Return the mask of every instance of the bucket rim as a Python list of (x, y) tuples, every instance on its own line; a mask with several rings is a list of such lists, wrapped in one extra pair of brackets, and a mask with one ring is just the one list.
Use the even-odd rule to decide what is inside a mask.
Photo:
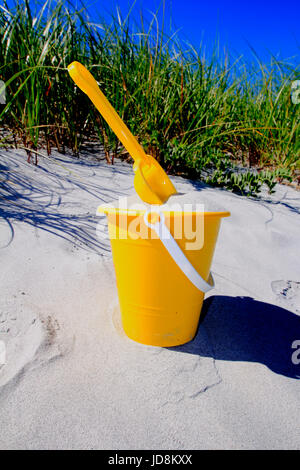
[[(103, 213), (107, 215), (116, 214), (126, 214), (130, 216), (143, 216), (147, 210), (145, 209), (126, 209), (114, 207), (99, 206), (97, 209), (97, 213)], [(175, 216), (182, 215), (183, 212), (185, 215), (202, 214), (206, 217), (227, 217), (231, 216), (230, 211), (180, 211), (164, 210), (162, 211), (166, 216), (173, 215)], [(152, 210), (155, 212), (155, 209)]]

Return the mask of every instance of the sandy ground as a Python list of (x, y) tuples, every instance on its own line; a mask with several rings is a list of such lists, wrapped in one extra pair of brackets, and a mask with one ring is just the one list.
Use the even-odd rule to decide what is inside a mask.
[(58, 154), (50, 160), (41, 158), (38, 167), (28, 165), (23, 151), (0, 151), (1, 172), (0, 207), (0, 258), (1, 262), (0, 307), (0, 344), (6, 348), (6, 363), (0, 367), (0, 449), (235, 449), (300, 449), (300, 242), (300, 193), (278, 184), (275, 196), (264, 195), (258, 200), (240, 197), (229, 192), (205, 187), (180, 178), (172, 178), (177, 189), (183, 192), (198, 189), (231, 211), (231, 217), (223, 220), (212, 268), (216, 284), (205, 300), (199, 329), (195, 340), (183, 346), (166, 349), (140, 345), (128, 339), (122, 331), (109, 242), (96, 237), (97, 223), (106, 221), (95, 216), (97, 206), (117, 196), (134, 194), (132, 166), (118, 162), (112, 167), (89, 156), (79, 160)]

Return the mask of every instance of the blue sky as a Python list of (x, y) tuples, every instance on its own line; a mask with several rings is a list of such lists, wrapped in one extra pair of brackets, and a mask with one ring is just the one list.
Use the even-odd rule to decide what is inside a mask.
[[(240, 53), (248, 58), (252, 57), (247, 41), (251, 44), (263, 61), (268, 61), (271, 53), (282, 60), (297, 55), (293, 62), (298, 65), (300, 58), (300, 1), (286, 0), (259, 0), (246, 1), (196, 0), (165, 0), (165, 16), (167, 28), (172, 21), (172, 30), (180, 28), (180, 34), (182, 38), (188, 40), (197, 48), (202, 40), (209, 51), (218, 32), (221, 47), (227, 46), (237, 57)], [(134, 1), (122, 0), (82, 0), (82, 3), (88, 6), (91, 13), (97, 9), (102, 12), (115, 10), (118, 4), (124, 17)], [(136, 0), (132, 14), (138, 17), (140, 10), (146, 11), (156, 11), (163, 1), (155, 0)]]
[[(226, 46), (235, 58), (242, 54), (246, 59), (254, 59), (248, 43), (253, 47), (261, 60), (268, 63), (272, 54), (279, 59), (293, 58), (292, 63), (297, 66), (300, 62), (300, 0), (231, 0), (165, 0), (165, 29), (168, 33), (171, 25), (172, 32), (179, 29), (179, 34), (182, 39), (190, 42), (197, 49), (201, 42), (206, 46), (206, 52), (209, 53), (218, 34), (221, 51)], [(158, 18), (162, 17), (162, 8), (163, 0), (111, 0), (69, 0), (69, 4), (85, 5), (92, 18), (97, 10), (104, 17), (109, 18), (109, 12), (115, 11), (118, 5), (124, 18), (134, 2), (132, 14), (138, 20), (141, 9), (151, 19), (150, 11), (155, 12), (160, 7)], [(43, 4), (45, 0), (29, 0), (31, 5)], [(9, 5), (14, 0), (8, 0)], [(57, 0), (51, 0), (53, 4)]]

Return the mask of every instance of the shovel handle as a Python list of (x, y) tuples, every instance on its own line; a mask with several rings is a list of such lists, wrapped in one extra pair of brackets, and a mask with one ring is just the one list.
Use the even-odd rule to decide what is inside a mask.
[(72, 79), (75, 83), (90, 99), (106, 121), (115, 133), (118, 138), (135, 161), (140, 159), (147, 160), (146, 154), (141, 146), (125, 124), (100, 89), (95, 79), (92, 75), (81, 63), (74, 61), (68, 67), (68, 71)]

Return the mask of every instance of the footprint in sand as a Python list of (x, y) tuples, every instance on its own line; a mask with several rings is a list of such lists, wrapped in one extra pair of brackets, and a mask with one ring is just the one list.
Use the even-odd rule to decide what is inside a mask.
[(300, 282), (296, 281), (287, 280), (287, 281), (283, 280), (271, 281), (271, 287), (273, 292), (276, 296), (280, 304), (287, 309), (292, 311), (300, 315)]
[(42, 318), (37, 314), (36, 310), (29, 305), (23, 299), (18, 301), (15, 297), (13, 300), (0, 300), (0, 341), (2, 353), (1, 355), (2, 359), (0, 366), (0, 393), (2, 387), (13, 381), (17, 380), (21, 373), (29, 369), (35, 368), (42, 364), (60, 356), (66, 353), (69, 349), (71, 344), (69, 340), (62, 342), (60, 335), (60, 328), (57, 322), (49, 315)]
[[(135, 382), (135, 386), (144, 396), (146, 400), (150, 399), (156, 401), (159, 406), (163, 406), (168, 403), (176, 403), (186, 398), (194, 398), (198, 395), (221, 382), (221, 378), (215, 365), (209, 339), (205, 329), (202, 325), (195, 339), (186, 345), (170, 348), (165, 348), (143, 345), (130, 340), (123, 331), (119, 307), (115, 306), (112, 312), (112, 322), (117, 333), (116, 338), (118, 343), (116, 350), (119, 356), (120, 365), (119, 369), (126, 380)], [(135, 381), (138, 376), (140, 381)]]

